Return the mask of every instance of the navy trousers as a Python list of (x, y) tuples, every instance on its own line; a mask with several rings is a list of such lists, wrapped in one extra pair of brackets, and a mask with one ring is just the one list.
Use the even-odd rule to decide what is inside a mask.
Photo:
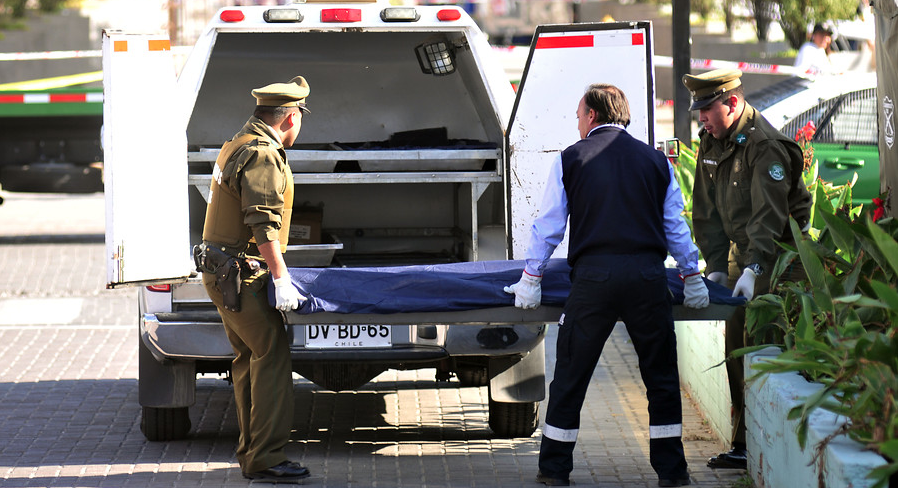
[(580, 413), (589, 383), (604, 346), (618, 319), (624, 322), (638, 354), (640, 373), (647, 390), (650, 437), (650, 462), (660, 479), (679, 479), (688, 476), (682, 441), (682, 410), (677, 366), (676, 345), (671, 302), (663, 260), (656, 254), (633, 255), (592, 255), (579, 258), (571, 270), (572, 288), (559, 324), (555, 371), (551, 385), (539, 459), (539, 469), (544, 475), (567, 480), (573, 468), (573, 451), (579, 430)]

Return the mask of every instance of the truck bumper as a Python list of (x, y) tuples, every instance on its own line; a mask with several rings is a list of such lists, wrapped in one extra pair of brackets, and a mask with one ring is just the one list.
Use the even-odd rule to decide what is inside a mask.
[[(393, 346), (379, 348), (309, 349), (305, 345), (306, 324), (289, 324), (292, 359), (297, 362), (320, 361), (349, 362), (423, 362), (443, 359), (453, 356), (509, 356), (526, 354), (542, 341), (545, 333), (545, 324), (457, 325), (434, 324), (418, 325), (404, 324), (392, 324)], [(217, 311), (146, 313), (140, 319), (140, 336), (145, 346), (157, 361), (231, 360), (234, 355)]]

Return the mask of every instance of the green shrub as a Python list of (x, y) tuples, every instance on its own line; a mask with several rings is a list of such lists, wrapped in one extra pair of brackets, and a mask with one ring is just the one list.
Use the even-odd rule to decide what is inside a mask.
[[(889, 477), (898, 471), (898, 293), (898, 222), (889, 217), (874, 222), (872, 211), (850, 206), (850, 187), (834, 187), (819, 180), (811, 187), (815, 192), (815, 230), (804, 236), (792, 220), (791, 225), (796, 244), (795, 248), (786, 247), (772, 273), (773, 293), (758, 297), (747, 305), (747, 330), (753, 338), (768, 337), (774, 331), (785, 347), (779, 357), (753, 365), (759, 372), (751, 381), (769, 373), (797, 372), (825, 387), (806, 399), (789, 413), (789, 418), (800, 420), (797, 433), (801, 447), (806, 444), (809, 415), (819, 407), (848, 418), (841, 432), (888, 458), (889, 464), (870, 473), (878, 488), (888, 486)], [(799, 282), (780, 282), (778, 278), (797, 258), (807, 273), (807, 280)], [(739, 356), (764, 346), (756, 346), (735, 352), (732, 356)]]

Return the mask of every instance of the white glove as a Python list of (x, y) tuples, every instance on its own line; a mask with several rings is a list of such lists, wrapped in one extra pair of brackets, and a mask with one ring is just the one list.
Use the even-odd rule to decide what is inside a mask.
[(515, 306), (524, 309), (535, 309), (539, 307), (541, 303), (541, 286), (540, 284), (542, 277), (530, 275), (524, 272), (522, 274), (520, 281), (512, 285), (504, 287), (504, 292), (515, 295)]
[(719, 284), (723, 286), (727, 286), (728, 278), (727, 273), (719, 271), (715, 271), (707, 275), (708, 280)]
[(756, 274), (751, 269), (745, 268), (742, 275), (738, 280), (734, 288), (732, 296), (735, 297), (740, 295), (745, 296), (747, 300), (751, 300), (753, 297), (756, 278)]
[(685, 277), (684, 281), (684, 306), (696, 309), (706, 308), (709, 304), (709, 292), (700, 274), (696, 274)]
[(284, 312), (298, 308), (299, 304), (306, 301), (306, 297), (302, 296), (299, 292), (293, 285), (290, 276), (286, 276), (272, 280), (275, 287), (275, 293), (276, 303), (275, 308)]

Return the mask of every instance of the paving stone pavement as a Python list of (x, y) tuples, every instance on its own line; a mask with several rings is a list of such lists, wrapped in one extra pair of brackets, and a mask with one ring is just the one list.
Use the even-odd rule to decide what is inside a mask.
[[(241, 487), (250, 484), (242, 476), (233, 454), (238, 434), (231, 387), (219, 376), (205, 376), (198, 379), (197, 402), (191, 409), (193, 429), (187, 440), (165, 443), (147, 442), (139, 430), (140, 409), (137, 402), (136, 293), (133, 289), (105, 290), (102, 235), (103, 196), (2, 194), (6, 200), (0, 207), (0, 282), (0, 398), (0, 487)], [(540, 431), (527, 439), (495, 439), (488, 427), (487, 388), (461, 388), (456, 381), (435, 383), (433, 370), (385, 372), (357, 391), (336, 393), (321, 389), (297, 376), (295, 380), (296, 410), (288, 454), (308, 465), (314, 475), (303, 485), (338, 487), (396, 487), (543, 486), (534, 483)], [(611, 336), (592, 380), (584, 408), (572, 479), (579, 486), (618, 487), (650, 487), (658, 485), (648, 461), (648, 426), (645, 397), (634, 350), (622, 325)], [(743, 471), (713, 471), (703, 463), (724, 446), (710, 432), (688, 397), (684, 395), (684, 441), (694, 486), (731, 487), (745, 475)], [(547, 339), (547, 372), (551, 378), (556, 327), (550, 327)]]

